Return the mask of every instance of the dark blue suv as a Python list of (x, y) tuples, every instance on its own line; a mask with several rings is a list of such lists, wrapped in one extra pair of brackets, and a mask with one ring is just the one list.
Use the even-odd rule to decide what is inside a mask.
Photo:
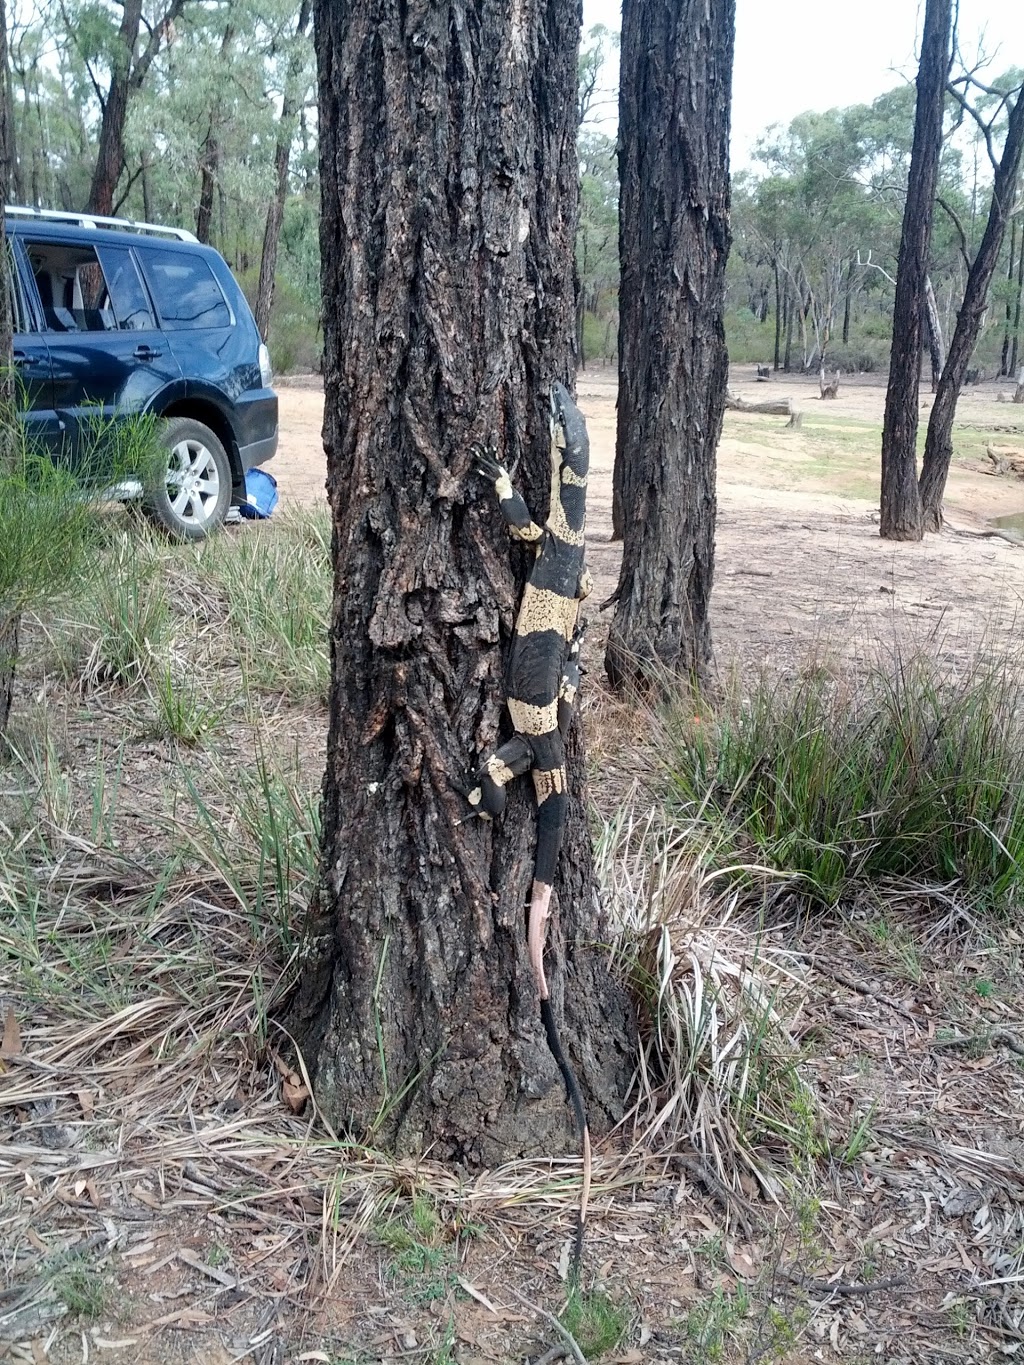
[(175, 537), (199, 540), (221, 524), (232, 507), (245, 500), (245, 471), (269, 460), (277, 450), (278, 408), (268, 356), (245, 298), (221, 255), (182, 230), (114, 219), (10, 207), (5, 211), (13, 281), (13, 359), (25, 397), (25, 424), (31, 441), (74, 461), (102, 422), (126, 413), (151, 413), (161, 419), (161, 442), (167, 453), (166, 470), (145, 484), (121, 484), (122, 496), (141, 494), (146, 511)]

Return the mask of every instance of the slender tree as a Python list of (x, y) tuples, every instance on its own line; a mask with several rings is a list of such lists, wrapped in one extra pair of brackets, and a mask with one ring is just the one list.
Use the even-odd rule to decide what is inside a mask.
[(1005, 228), (1014, 204), (1024, 144), (1024, 87), (1018, 87), (1009, 115), (1001, 156), (996, 160), (992, 144), (992, 119), (983, 125), (989, 150), (994, 162), (994, 181), (988, 217), (980, 245), (972, 263), (945, 365), (929, 420), (920, 483), (925, 531), (941, 531), (943, 497), (952, 455), (952, 431), (957, 401), (978, 336), (987, 306), (989, 288), (998, 263)]
[(124, 165), (124, 133), (130, 100), (141, 87), (162, 43), (183, 11), (188, 0), (172, 0), (163, 14), (147, 31), (145, 42), (140, 44), (140, 32), (142, 25), (142, 0), (124, 0), (121, 21), (109, 59), (109, 78), (104, 89), (93, 63), (89, 61), (89, 73), (101, 110), (99, 145), (86, 208), (91, 213), (109, 215), (113, 210), (115, 193)]
[(924, 531), (917, 475), (916, 449), (921, 358), (921, 332), (932, 225), (942, 139), (943, 105), (951, 58), (952, 0), (927, 0), (918, 77), (914, 135), (899, 254), (893, 320), (893, 336), (882, 438), (880, 535), (893, 540), (921, 540)]
[[(309, 1065), (320, 1109), (339, 1129), (404, 1151), (429, 1147), (437, 1158), (481, 1162), (574, 1144), (559, 1075), (542, 1031), (526, 950), (523, 909), (532, 876), (535, 810), (530, 793), (514, 788), (500, 823), (470, 820), (457, 781), (505, 726), (500, 662), (529, 555), (511, 555), (492, 489), (472, 474), (471, 442), (491, 444), (535, 508), (544, 509), (550, 476), (547, 393), (551, 380), (571, 376), (574, 327), (573, 243), (577, 215), (576, 68), (579, 22), (576, 0), (540, 0), (466, 8), (459, 0), (315, 0), (314, 27), (318, 63), (328, 478), (335, 568), (328, 754), (323, 797), (322, 882), (310, 913), (303, 968), (288, 1023)], [(629, 1065), (628, 1011), (596, 943), (580, 734), (571, 734), (571, 807), (556, 891), (560, 913), (549, 951), (563, 1035), (598, 1127), (618, 1114)]]
[(726, 262), (730, 244), (728, 145), (734, 25), (734, 0), (624, 0), (621, 51), (620, 120), (620, 325), (618, 419), (614, 482), (624, 537), (623, 558), (605, 668), (614, 685), (647, 676), (654, 667), (701, 677), (712, 659), (708, 612), (714, 564), (716, 450), (722, 423), (727, 375), (723, 317)]
[[(9, 470), (12, 455), (14, 435), (11, 424), (13, 417), (12, 384), (12, 319), (7, 268), (0, 268), (0, 478)], [(19, 637), (20, 614), (0, 598), (0, 745), (6, 732), (11, 706)], [(0, 90), (0, 241), (5, 239), (5, 207), (7, 200), (12, 148), (9, 134), (12, 122), (11, 115), (10, 82), (4, 81)], [(8, 72), (6, 0), (0, 0), (0, 73)]]
[(308, 85), (305, 45), (312, 7), (311, 0), (301, 0), (293, 43), (287, 64), (279, 127), (274, 156), (275, 183), (267, 214), (261, 257), (260, 273), (254, 310), (255, 319), (264, 342), (268, 336), (275, 283), (278, 251), (288, 185), (288, 172), (297, 116), (305, 101)]

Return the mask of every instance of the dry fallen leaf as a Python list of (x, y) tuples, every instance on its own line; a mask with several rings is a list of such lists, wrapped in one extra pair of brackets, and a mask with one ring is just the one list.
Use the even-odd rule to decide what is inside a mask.
[(20, 1053), (22, 1049), (20, 1030), (15, 1013), (13, 1005), (8, 1005), (6, 1010), (4, 1024), (2, 1040), (0, 1040), (0, 1058), (9, 1059)]
[(308, 1089), (296, 1072), (291, 1071), (284, 1078), (282, 1082), (282, 1097), (286, 1105), (292, 1113), (297, 1115), (301, 1113), (310, 1094)]

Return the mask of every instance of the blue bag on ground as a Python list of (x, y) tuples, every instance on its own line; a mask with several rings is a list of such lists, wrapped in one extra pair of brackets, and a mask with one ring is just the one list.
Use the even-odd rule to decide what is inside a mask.
[(243, 517), (255, 519), (265, 519), (270, 517), (276, 507), (278, 501), (277, 482), (272, 476), (260, 468), (251, 468), (246, 473), (245, 480), (247, 498), (239, 506), (239, 512)]

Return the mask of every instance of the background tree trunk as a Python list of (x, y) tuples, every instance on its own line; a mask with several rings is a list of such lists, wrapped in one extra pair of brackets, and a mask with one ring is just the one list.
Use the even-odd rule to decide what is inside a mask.
[[(200, 193), (196, 219), (196, 236), (201, 243), (210, 244), (214, 195), (219, 180), (221, 150), (219, 124), (219, 112), (214, 101), (210, 108), (208, 129), (199, 158), (200, 180)], [(222, 63), (226, 65), (229, 60), (235, 33), (233, 25), (229, 23), (225, 27), (219, 54)]]
[[(623, 9), (620, 91), (620, 321), (618, 416), (616, 458), (624, 517), (624, 548), (615, 615), (610, 631), (605, 667), (615, 686), (648, 675), (652, 666), (701, 678), (711, 662), (711, 636), (708, 615), (714, 561), (716, 450), (721, 430), (728, 366), (723, 323), (725, 268), (730, 244), (728, 142), (734, 23), (734, 0), (626, 0)], [(651, 129), (665, 129), (665, 136), (651, 137)]]
[(1017, 220), (1012, 218), (1007, 267), (1007, 293), (1005, 307), (1005, 320), (1003, 341), (1000, 360), (1000, 376), (1009, 376), (1012, 372), (1010, 365), (1010, 347), (1013, 324), (1013, 307), (1012, 288), (1014, 280), (1016, 258)]
[(305, 63), (301, 49), (309, 24), (312, 0), (302, 0), (296, 24), (295, 47), (288, 63), (278, 135), (275, 148), (275, 192), (269, 204), (262, 248), (260, 271), (254, 310), (255, 320), (264, 343), (268, 336), (275, 284), (278, 249), (288, 188), (288, 174), (296, 117), (305, 100), (306, 92), (303, 82)]
[(941, 320), (932, 282), (930, 276), (926, 274), (924, 285), (924, 319), (931, 374), (931, 392), (936, 394), (945, 364), (945, 359)]
[(1024, 229), (1022, 229), (1022, 240), (1018, 258), (1018, 267), (1016, 297), (1009, 369), (1009, 374), (1013, 375), (1017, 373), (1018, 352), (1020, 333), (1022, 296), (1024, 296)]
[[(0, 269), (0, 477), (9, 469), (13, 448), (14, 433), (12, 425), (15, 413), (13, 401), (11, 311), (7, 269)], [(11, 707), (17, 655), (20, 618), (17, 613), (0, 600), (0, 751), (4, 743)], [(0, 241), (5, 239), (5, 207), (7, 200), (12, 151), (10, 135), (12, 124), (11, 83), (5, 80), (0, 88)], [(8, 72), (7, 33), (5, 0), (0, 0), (0, 73)]]
[(782, 325), (781, 292), (778, 263), (777, 257), (773, 262), (775, 298), (775, 321), (773, 370), (777, 372), (780, 368), (781, 329)]
[[(467, 9), (457, 0), (414, 0), (400, 9), (386, 0), (316, 0), (314, 23), (319, 75), (327, 456), (335, 568), (329, 739), (323, 803), (322, 882), (309, 916), (303, 972), (288, 1022), (312, 1072), (319, 1108), (339, 1129), (401, 1151), (430, 1150), (439, 1159), (491, 1163), (515, 1154), (576, 1147), (561, 1081), (545, 1040), (526, 952), (524, 909), (533, 873), (535, 810), (528, 782), (515, 783), (500, 822), (474, 821), (454, 785), (508, 728), (502, 685), (502, 657), (532, 553), (511, 554), (492, 488), (472, 473), (471, 441), (492, 442), (539, 515), (545, 515), (550, 472), (546, 390), (553, 377), (570, 377), (575, 321), (573, 254), (577, 213), (576, 70), (579, 22), (575, 0)], [(571, 810), (556, 889), (559, 905), (549, 956), (566, 1043), (599, 1129), (617, 1116), (630, 1071), (630, 1011), (599, 950), (584, 799), (582, 738), (576, 726), (570, 739)]]
[(880, 535), (893, 540), (920, 540), (923, 534), (922, 511), (917, 479), (916, 450), (921, 352), (921, 324), (942, 135), (943, 105), (951, 57), (951, 0), (927, 0), (918, 77), (914, 135), (898, 262), (893, 321), (893, 338), (882, 436)]
[(118, 52), (111, 71), (109, 88), (103, 98), (99, 145), (86, 208), (86, 212), (109, 216), (113, 211), (114, 197), (124, 164), (124, 130), (131, 96), (140, 89), (165, 36), (181, 13), (188, 0), (173, 0), (165, 13), (149, 30), (149, 37), (141, 54), (136, 56), (142, 16), (142, 0), (124, 0), (118, 43)]
[(1018, 94), (1009, 116), (1003, 148), (995, 174), (989, 214), (980, 246), (970, 269), (963, 299), (950, 345), (948, 358), (929, 419), (920, 485), (925, 530), (938, 531), (942, 525), (942, 503), (952, 455), (952, 430), (957, 401), (980, 330), (987, 303), (989, 287), (997, 266), (1006, 224), (1013, 207), (1024, 142), (1024, 93), (1023, 89)]

